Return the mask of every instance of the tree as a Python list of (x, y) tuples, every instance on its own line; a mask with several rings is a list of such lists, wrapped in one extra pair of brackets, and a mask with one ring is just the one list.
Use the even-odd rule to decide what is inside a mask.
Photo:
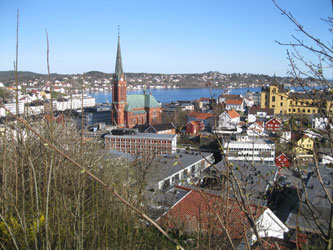
[[(275, 5), (283, 15), (293, 23), (299, 32), (298, 36), (292, 36), (292, 42), (286, 43), (277, 41), (277, 43), (287, 47), (287, 55), (290, 65), (290, 69), (289, 74), (293, 77), (295, 86), (301, 86), (306, 96), (311, 99), (318, 109), (318, 113), (321, 117), (325, 118), (327, 122), (326, 129), (322, 130), (315, 130), (320, 136), (319, 141), (323, 139), (327, 141), (329, 146), (329, 150), (324, 152), (320, 147), (319, 143), (315, 142), (313, 153), (314, 157), (314, 174), (319, 184), (318, 188), (322, 190), (326, 201), (330, 204), (327, 213), (329, 222), (326, 229), (320, 221), (323, 215), (316, 211), (316, 206), (307, 194), (308, 186), (303, 181), (303, 194), (300, 195), (305, 207), (312, 216), (319, 233), (320, 238), (324, 241), (327, 249), (332, 249), (333, 231), (333, 188), (332, 184), (333, 176), (324, 176), (319, 165), (319, 154), (333, 156), (333, 137), (331, 128), (333, 115), (332, 102), (333, 98), (332, 93), (332, 83), (327, 77), (331, 75), (333, 66), (333, 46), (330, 42), (326, 42), (313, 34), (305, 27), (289, 12), (281, 8), (279, 4), (274, 0), (272, 0)], [(309, 88), (312, 83), (318, 83), (326, 89), (320, 97), (315, 98), (314, 95)], [(322, 19), (330, 35), (332, 35), (333, 29), (333, 17), (327, 17), (326, 19)], [(299, 208), (299, 214), (303, 212)], [(333, 0), (332, 2), (332, 10), (333, 8)]]

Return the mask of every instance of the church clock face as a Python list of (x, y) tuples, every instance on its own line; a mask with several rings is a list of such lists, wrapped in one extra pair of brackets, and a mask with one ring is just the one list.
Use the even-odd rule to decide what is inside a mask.
[(123, 81), (123, 78), (120, 78), (120, 81)]

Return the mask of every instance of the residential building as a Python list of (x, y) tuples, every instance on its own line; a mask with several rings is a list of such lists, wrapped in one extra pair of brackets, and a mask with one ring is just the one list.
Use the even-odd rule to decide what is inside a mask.
[(214, 119), (214, 115), (212, 114), (207, 113), (193, 112), (195, 111), (188, 113), (188, 122), (195, 121), (200, 121), (204, 123), (205, 127), (211, 127), (213, 124)]
[(194, 181), (198, 181), (202, 174), (203, 170), (210, 166), (214, 161), (213, 154), (211, 153), (191, 151), (180, 151), (175, 153), (163, 156), (159, 156), (154, 159), (150, 165), (147, 174), (146, 178), (147, 184), (147, 189), (160, 190), (166, 190), (175, 185), (184, 185), (192, 183)]
[(327, 117), (323, 117), (318, 115), (316, 116), (312, 116), (311, 122), (312, 124), (312, 128), (313, 128), (321, 130), (327, 130), (328, 126), (331, 129), (333, 129), (333, 125), (329, 120)]
[(282, 131), (282, 133), (280, 137), (280, 143), (290, 143), (291, 141), (291, 134), (292, 134), (290, 130), (286, 130), (288, 131)]
[(242, 97), (240, 95), (228, 94), (223, 94), (219, 96), (218, 99), (218, 103), (224, 103), (228, 100), (230, 99), (235, 100), (242, 100)]
[(282, 121), (274, 117), (272, 118), (268, 121), (267, 121), (265, 125), (265, 129), (270, 132), (276, 132), (281, 130), (282, 122)]
[(227, 99), (225, 103), (226, 105), (226, 110), (230, 110), (234, 109), (234, 110), (242, 112), (245, 111), (245, 107), (243, 99), (228, 99), (228, 101)]
[(275, 162), (276, 166), (281, 167), (281, 168), (284, 167), (289, 168), (290, 164), (290, 161), (288, 157), (283, 153), (278, 156), (276, 158)]
[(121, 129), (113, 130), (112, 129), (111, 134), (105, 136), (105, 147), (106, 149), (133, 154), (143, 154), (160, 155), (171, 154), (176, 152), (177, 144), (177, 135), (169, 134), (140, 133), (139, 133), (134, 129), (129, 129), (125, 130)]
[(186, 133), (191, 135), (195, 135), (199, 133), (201, 131), (205, 129), (205, 126), (203, 122), (199, 120), (195, 121), (191, 121), (186, 124)]
[[(164, 214), (157, 221), (162, 225), (170, 229), (176, 229), (180, 227), (183, 230), (194, 233), (208, 234), (214, 238), (220, 238), (225, 232), (224, 226), (225, 226), (229, 237), (238, 244), (245, 245), (244, 238), (246, 234), (249, 245), (255, 244), (256, 238), (244, 211), (234, 199), (229, 199), (227, 202), (228, 206), (225, 206), (226, 202), (225, 198), (202, 191), (200, 192), (191, 188), (183, 187), (177, 187), (178, 189), (187, 190), (188, 192)], [(289, 231), (287, 227), (278, 219), (270, 209), (259, 205), (247, 204), (245, 208), (247, 212), (253, 216), (258, 233), (260, 237), (270, 237), (283, 239), (285, 233)]]
[[(4, 105), (7, 110), (13, 114), (16, 115), (16, 111), (17, 111), (16, 107), (16, 103), (14, 102), (12, 103), (5, 103)], [(23, 101), (19, 101), (18, 104), (18, 112), (19, 112), (18, 114), (20, 115), (24, 113), (24, 103)], [(0, 117), (4, 117), (6, 116), (6, 112), (7, 112), (4, 108), (0, 108)]]
[(275, 164), (275, 145), (273, 141), (267, 139), (257, 138), (247, 138), (245, 137), (238, 141), (234, 141), (224, 142), (223, 147), (228, 160), (249, 162), (260, 163)]
[(302, 133), (298, 133), (300, 134), (296, 134), (292, 135), (292, 136), (295, 141), (294, 150), (296, 157), (298, 156), (305, 155), (313, 155), (314, 142), (313, 139), (306, 135)]
[(232, 130), (236, 129), (237, 125), (240, 121), (240, 116), (236, 111), (232, 109), (233, 110), (224, 111), (219, 117), (218, 125), (218, 129), (223, 129)]
[(250, 98), (253, 100), (254, 104), (254, 105), (259, 106), (260, 106), (261, 98), (261, 92), (252, 92), (249, 90), (245, 93), (245, 97)]
[(248, 114), (248, 122), (251, 123), (256, 121), (258, 117), (259, 118), (263, 118), (268, 119), (266, 118), (274, 115), (274, 109), (264, 108), (260, 108), (259, 106), (255, 106), (250, 108), (249, 107)]
[(112, 108), (111, 123), (121, 128), (129, 128), (133, 127), (138, 124), (157, 124), (161, 123), (161, 104), (151, 94), (145, 93), (143, 94), (127, 95), (127, 84), (125, 74), (124, 76), (122, 61), (120, 45), (120, 38), (118, 35), (118, 41), (116, 61), (115, 72), (113, 75), (112, 84)]
[(247, 131), (247, 135), (251, 137), (265, 136), (266, 135), (263, 122), (262, 122), (257, 121), (253, 123), (248, 126)]

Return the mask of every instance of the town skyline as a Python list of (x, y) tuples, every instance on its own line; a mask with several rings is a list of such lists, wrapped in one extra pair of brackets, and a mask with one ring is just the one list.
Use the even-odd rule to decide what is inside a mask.
[[(20, 10), (19, 41), (19, 55), (18, 70), (42, 73), (46, 73), (46, 44), (45, 29), (48, 30), (50, 42), (50, 60), (51, 72), (62, 74), (76, 74), (94, 70), (110, 73), (114, 72), (114, 63), (119, 24), (124, 68), (124, 72), (140, 72), (170, 74), (200, 73), (211, 71), (217, 71), (225, 73), (248, 73), (287, 76), (288, 62), (286, 58), (286, 47), (278, 45), (274, 40), (289, 43), (292, 35), (298, 35), (294, 27), (280, 12), (271, 1), (257, 1), (253, 3), (238, 1), (231, 3), (224, 1), (210, 1), (204, 4), (197, 1), (158, 3), (147, 1), (140, 2), (128, 1), (124, 3), (109, 3), (103, 0), (93, 4), (85, 1), (67, 3), (62, 1), (56, 3), (37, 1), (1, 1), (0, 6), (0, 40), (0, 71), (12, 70), (15, 57), (16, 35), (16, 11)], [(328, 27), (321, 18), (325, 18), (331, 14), (330, 2), (298, 1), (281, 1), (276, 2), (283, 8), (291, 12), (298, 21), (315, 33), (319, 38), (330, 40)]]

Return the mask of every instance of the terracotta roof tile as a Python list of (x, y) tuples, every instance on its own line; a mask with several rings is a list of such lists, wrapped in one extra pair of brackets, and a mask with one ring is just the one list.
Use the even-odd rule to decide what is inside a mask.
[(233, 99), (228, 99), (227, 101), (226, 99), (226, 104), (229, 105), (241, 105), (243, 102), (243, 100)]
[(240, 116), (234, 109), (230, 110), (228, 112), (229, 117), (233, 119), (234, 118), (236, 118)]
[(187, 116), (193, 117), (197, 118), (195, 119), (205, 120), (212, 117), (214, 116), (212, 114), (204, 113), (196, 112), (192, 112)]

